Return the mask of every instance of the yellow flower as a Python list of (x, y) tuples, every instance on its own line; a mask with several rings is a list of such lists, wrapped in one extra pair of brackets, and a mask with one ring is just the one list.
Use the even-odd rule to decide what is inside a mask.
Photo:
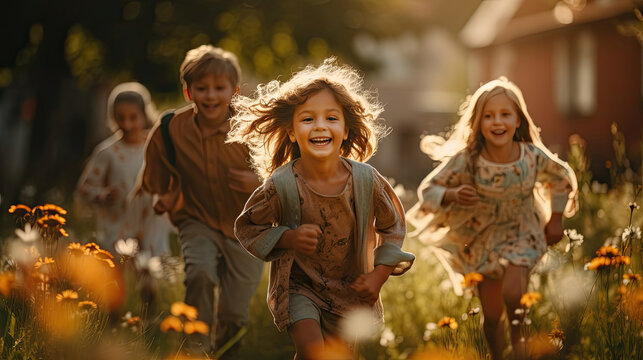
[(43, 261), (43, 259), (41, 256), (36, 263), (34, 265), (34, 269), (38, 270), (42, 268), (42, 267), (46, 265), (55, 263), (55, 261), (53, 258), (49, 257), (45, 257)]
[(462, 282), (462, 286), (465, 288), (470, 287), (474, 287), (478, 285), (479, 283), (483, 281), (483, 277), (484, 276), (479, 273), (475, 272), (471, 272), (464, 275), (464, 278)]
[(557, 328), (554, 328), (547, 336), (550, 341), (556, 340), (557, 339), (562, 341), (565, 340), (566, 337), (563, 331)]
[(438, 325), (437, 323), (438, 328), (448, 327), (454, 330), (458, 328), (458, 324), (455, 319), (456, 318), (450, 317), (443, 317), (443, 318), (439, 320)]
[(596, 251), (597, 256), (603, 256), (610, 257), (617, 256), (619, 255), (619, 251), (616, 247), (610, 246), (603, 246)]
[(520, 303), (523, 307), (529, 308), (532, 306), (541, 299), (541, 294), (537, 292), (527, 292), (521, 296)]
[(60, 226), (65, 225), (66, 221), (63, 217), (57, 214), (52, 214), (54, 215), (45, 215), (42, 217), (38, 219), (38, 224), (43, 228)]
[(171, 313), (177, 317), (181, 315), (185, 316), (189, 320), (196, 320), (198, 313), (197, 309), (182, 302), (176, 302), (171, 305)]
[(626, 285), (630, 283), (637, 283), (641, 281), (641, 275), (640, 275), (637, 273), (633, 273), (629, 272), (631, 273), (625, 273), (623, 276), (623, 283)]
[(169, 316), (168, 316), (163, 320), (159, 326), (161, 331), (166, 332), (170, 330), (172, 330), (178, 332), (182, 332), (183, 330), (183, 325), (180, 319), (177, 317), (171, 315)]
[(95, 309), (97, 308), (97, 304), (92, 301), (81, 301), (79, 302), (78, 303), (78, 308), (85, 310), (94, 309)]
[(67, 248), (72, 255), (84, 255), (86, 252), (86, 250), (84, 246), (79, 243), (73, 242), (75, 243), (70, 243), (67, 247)]
[(0, 273), (0, 293), (6, 298), (9, 294), (12, 286), (15, 281), (15, 274), (11, 272), (6, 271), (2, 273)]
[(189, 321), (185, 322), (184, 327), (184, 332), (189, 335), (196, 332), (205, 335), (209, 335), (209, 326), (204, 322), (196, 320), (197, 321)]
[(78, 293), (72, 290), (65, 290), (58, 294), (57, 293), (56, 298), (57, 302), (61, 302), (67, 300), (74, 300), (78, 299)]

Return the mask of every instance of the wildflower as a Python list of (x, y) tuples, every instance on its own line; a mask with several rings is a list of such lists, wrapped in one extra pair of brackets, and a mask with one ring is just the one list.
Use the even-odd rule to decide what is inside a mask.
[(82, 255), (86, 254), (86, 250), (84, 246), (79, 243), (77, 243), (73, 242), (75, 243), (70, 243), (67, 247), (67, 248), (72, 255)]
[(33, 212), (37, 210), (39, 210), (45, 214), (48, 215), (66, 215), (67, 211), (61, 207), (53, 204), (47, 204), (43, 205), (37, 206), (31, 211)]
[(69, 235), (65, 229), (61, 227), (58, 231), (59, 231), (60, 236), (66, 237), (70, 236)]
[(185, 316), (189, 320), (196, 320), (198, 313), (197, 309), (182, 302), (174, 302), (171, 306), (171, 313), (176, 317), (181, 315)]
[(348, 339), (353, 339), (357, 341), (363, 340), (371, 338), (375, 335), (376, 327), (372, 325), (378, 322), (371, 308), (361, 307), (349, 312), (340, 322), (340, 330), (344, 337)]
[(564, 231), (564, 235), (567, 236), (570, 241), (566, 248), (566, 252), (567, 252), (572, 249), (580, 246), (584, 241), (584, 237), (582, 234), (578, 233), (576, 229), (565, 229)]
[(617, 256), (619, 255), (619, 251), (616, 247), (612, 246), (601, 246), (595, 253), (599, 256), (610, 257)]
[(483, 281), (483, 277), (484, 276), (479, 273), (475, 272), (472, 272), (465, 274), (462, 283), (462, 287), (466, 288), (469, 287), (474, 287), (478, 285), (479, 283)]
[(94, 250), (93, 254), (96, 258), (104, 260), (105, 259), (113, 259), (113, 255), (108, 251), (103, 249), (99, 249), (95, 251)]
[(547, 336), (547, 337), (551, 343), (553, 345), (559, 350), (561, 350), (563, 346), (563, 343), (566, 337), (563, 331), (559, 329), (556, 326)]
[(641, 231), (640, 227), (637, 227), (629, 226), (623, 229), (623, 233), (621, 235), (621, 240), (624, 241), (631, 237), (631, 238), (639, 240), (641, 239)]
[(473, 316), (479, 314), (480, 310), (480, 308), (478, 307), (474, 307), (476, 308), (473, 308), (468, 311), (468, 315), (471, 316)]
[(40, 238), (40, 234), (36, 227), (32, 227), (28, 222), (25, 226), (24, 230), (20, 229), (19, 228), (15, 230), (15, 233), (22, 241), (27, 242), (33, 242), (39, 239)]
[(629, 207), (632, 211), (636, 209), (637, 210), (641, 207), (635, 202), (629, 202), (628, 205)]
[(57, 302), (61, 302), (67, 300), (74, 300), (78, 299), (78, 293), (72, 290), (63, 290), (62, 293), (57, 294), (56, 296), (56, 300)]
[(158, 278), (162, 277), (162, 268), (161, 259), (158, 257), (151, 257), (149, 251), (139, 253), (135, 260), (135, 265), (139, 272), (148, 273), (154, 277)]
[(528, 308), (532, 307), (533, 305), (541, 299), (541, 294), (537, 292), (528, 292), (524, 294), (523, 294), (520, 300), (520, 304), (525, 307)]
[(169, 315), (163, 320), (159, 326), (161, 331), (166, 332), (170, 330), (172, 330), (178, 332), (182, 332), (183, 330), (183, 324), (179, 318), (171, 315)]
[(138, 316), (134, 316), (128, 319), (127, 320), (127, 324), (131, 326), (135, 326), (139, 324), (141, 320), (142, 319)]
[(641, 275), (640, 275), (637, 273), (632, 273), (630, 269), (630, 272), (623, 275), (623, 284), (626, 285), (630, 283), (637, 283), (641, 281)]
[(11, 272), (6, 271), (2, 273), (0, 273), (0, 292), (5, 298), (9, 295), (11, 287), (15, 281), (15, 274)]
[(385, 327), (381, 334), (380, 341), (379, 340), (380, 345), (385, 347), (393, 343), (395, 339), (395, 335), (392, 330), (388, 327)]
[(84, 249), (88, 252), (92, 254), (101, 249), (99, 245), (93, 242), (92, 242), (84, 245)]
[(19, 205), (11, 205), (9, 209), (8, 208), (8, 212), (13, 214), (14, 213), (23, 211), (29, 213), (32, 211), (30, 207), (22, 204), (17, 204)]
[(44, 260), (41, 256), (36, 263), (34, 265), (34, 269), (37, 270), (47, 266), (47, 265), (55, 263), (55, 261), (53, 258), (49, 257), (45, 257)]
[(455, 319), (456, 318), (450, 317), (442, 317), (437, 324), (438, 328), (441, 328), (448, 327), (454, 330), (458, 328), (458, 324)]
[(126, 239), (122, 239), (118, 240), (115, 244), (115, 249), (118, 254), (129, 257), (134, 257), (138, 253), (139, 249), (138, 240), (133, 238)]
[(78, 308), (79, 308), (83, 310), (95, 309), (97, 308), (97, 304), (95, 302), (91, 301), (82, 301), (78, 302)]
[(46, 215), (38, 219), (38, 224), (44, 228), (51, 227), (61, 226), (65, 224), (66, 223), (66, 219), (61, 216), (57, 214), (53, 214), (55, 215)]
[(184, 323), (184, 327), (183, 328), (185, 333), (189, 335), (189, 334), (198, 333), (205, 335), (209, 335), (209, 326), (204, 322), (196, 320), (197, 321), (188, 321)]

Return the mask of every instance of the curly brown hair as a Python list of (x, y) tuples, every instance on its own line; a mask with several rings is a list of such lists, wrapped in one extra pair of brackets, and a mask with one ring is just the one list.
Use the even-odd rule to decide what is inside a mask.
[(274, 80), (264, 85), (259, 85), (254, 97), (237, 96), (233, 99), (232, 106), (235, 114), (231, 120), (232, 129), (228, 135), (228, 142), (239, 142), (248, 145), (251, 153), (253, 167), (257, 173), (265, 179), (277, 168), (300, 156), (298, 145), (290, 141), (287, 130), (292, 128), (295, 108), (306, 102), (309, 97), (324, 89), (330, 90), (342, 108), (348, 133), (348, 139), (343, 141), (340, 150), (340, 155), (359, 161), (366, 161), (375, 153), (379, 139), (387, 134), (388, 129), (378, 121), (383, 108), (376, 99), (375, 94), (362, 88), (362, 78), (356, 70), (348, 66), (337, 65), (335, 58), (328, 58), (318, 67), (308, 66), (295, 74), (289, 81), (282, 83)]

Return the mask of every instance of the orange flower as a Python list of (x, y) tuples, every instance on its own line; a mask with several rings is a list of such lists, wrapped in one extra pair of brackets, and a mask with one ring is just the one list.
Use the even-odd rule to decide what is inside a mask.
[(612, 255), (611, 254), (608, 256), (600, 256), (592, 259), (585, 267), (589, 270), (600, 270), (612, 266), (629, 265), (631, 261), (630, 256)]
[(561, 341), (565, 340), (566, 337), (563, 331), (557, 328), (554, 328), (547, 336), (550, 341), (556, 340), (556, 339)]
[(171, 315), (169, 316), (168, 316), (163, 320), (159, 326), (161, 331), (166, 332), (170, 330), (172, 330), (178, 332), (182, 332), (183, 330), (183, 325), (180, 319), (177, 317)]
[(24, 215), (26, 213), (31, 213), (32, 211), (32, 209), (31, 208), (27, 206), (22, 204), (17, 204), (19, 205), (11, 205), (8, 211), (10, 213), (16, 213)]
[(47, 204), (43, 205), (37, 206), (31, 211), (36, 211), (37, 209), (48, 215), (55, 214), (62, 215), (66, 215), (67, 211), (61, 207), (53, 204)]
[(95, 309), (97, 308), (97, 304), (92, 301), (81, 301), (79, 302), (78, 303), (78, 308), (85, 310), (94, 309)]
[(92, 242), (84, 245), (84, 249), (93, 254), (94, 253), (101, 249), (99, 245), (93, 242)]
[(625, 283), (636, 283), (641, 281), (641, 275), (640, 275), (637, 273), (627, 273), (623, 275), (624, 284)]
[(6, 298), (9, 294), (12, 286), (15, 281), (15, 274), (11, 272), (7, 271), (0, 273), (0, 293)]
[(96, 257), (103, 260), (108, 259), (113, 259), (113, 255), (108, 251), (103, 249), (99, 249), (95, 251), (94, 250), (93, 255)]
[(182, 302), (176, 302), (171, 305), (171, 313), (177, 317), (181, 315), (185, 316), (189, 320), (196, 320), (198, 313), (197, 309)]
[(610, 257), (617, 256), (619, 255), (619, 251), (616, 247), (610, 246), (601, 246), (595, 253), (599, 256), (603, 256)]
[(140, 323), (141, 319), (139, 316), (134, 316), (132, 317), (127, 319), (127, 324), (133, 326), (134, 326)]
[(529, 308), (532, 306), (541, 299), (541, 294), (537, 292), (527, 292), (521, 296), (520, 303), (523, 307)]
[(79, 243), (73, 242), (75, 243), (70, 243), (67, 247), (67, 248), (72, 255), (82, 255), (86, 253), (86, 250), (84, 246)]
[(65, 290), (58, 294), (57, 293), (56, 298), (57, 302), (61, 302), (67, 300), (74, 300), (78, 299), (78, 293), (72, 290)]
[(59, 234), (64, 237), (68, 237), (69, 235), (64, 228), (61, 227), (59, 230)]
[(34, 269), (38, 270), (42, 268), (42, 267), (46, 265), (55, 263), (55, 261), (53, 258), (49, 257), (45, 257), (43, 261), (43, 259), (41, 256), (36, 263), (34, 265)]
[(448, 327), (454, 330), (458, 328), (458, 324), (455, 319), (456, 318), (450, 317), (443, 317), (443, 318), (439, 320), (438, 325), (437, 323), (438, 328)]
[(479, 283), (483, 281), (483, 277), (484, 276), (479, 273), (475, 272), (471, 272), (464, 275), (464, 278), (462, 282), (462, 286), (465, 288), (470, 287), (474, 287), (478, 285)]
[(196, 320), (197, 321), (189, 321), (185, 322), (184, 327), (184, 332), (189, 335), (189, 334), (198, 333), (205, 335), (209, 335), (209, 326), (204, 322)]
[(54, 215), (45, 215), (42, 217), (38, 219), (38, 224), (43, 228), (60, 226), (65, 225), (66, 221), (63, 217), (57, 214), (52, 214)]

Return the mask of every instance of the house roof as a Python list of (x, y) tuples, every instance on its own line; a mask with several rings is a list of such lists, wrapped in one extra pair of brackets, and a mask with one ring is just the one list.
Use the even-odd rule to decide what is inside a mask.
[(632, 11), (636, 7), (631, 0), (594, 1), (586, 3), (580, 1), (576, 7), (563, 1), (552, 3), (536, 0), (486, 0), (481, 2), (460, 33), (460, 37), (464, 44), (471, 48), (481, 48), (496, 44), (510, 42), (517, 39), (565, 27), (574, 24), (590, 23), (615, 17)]

